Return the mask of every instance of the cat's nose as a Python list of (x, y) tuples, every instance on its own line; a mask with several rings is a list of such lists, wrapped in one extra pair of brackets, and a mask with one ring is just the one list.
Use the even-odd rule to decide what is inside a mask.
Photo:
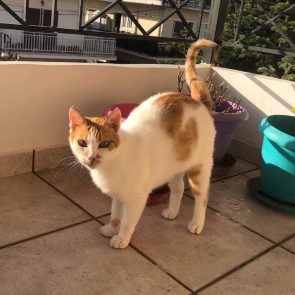
[(91, 164), (96, 160), (97, 156), (92, 156), (88, 157), (88, 159)]

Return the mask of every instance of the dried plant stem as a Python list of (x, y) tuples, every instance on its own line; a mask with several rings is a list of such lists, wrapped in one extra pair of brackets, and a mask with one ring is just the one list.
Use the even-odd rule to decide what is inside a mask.
[[(229, 95), (228, 90), (230, 86), (223, 81), (218, 84), (215, 78), (216, 74), (216, 72), (214, 72), (207, 77), (206, 82), (213, 104), (212, 111), (216, 111), (225, 101), (231, 102), (231, 105), (225, 110), (220, 113), (238, 112), (242, 111), (242, 107), (240, 106), (241, 100), (237, 100), (237, 98), (232, 98), (230, 94)], [(177, 91), (182, 94), (184, 86), (185, 84), (187, 88), (190, 93), (190, 89), (185, 80), (183, 77), (184, 73), (184, 70), (181, 70), (178, 66), (178, 74), (177, 78), (178, 84)]]

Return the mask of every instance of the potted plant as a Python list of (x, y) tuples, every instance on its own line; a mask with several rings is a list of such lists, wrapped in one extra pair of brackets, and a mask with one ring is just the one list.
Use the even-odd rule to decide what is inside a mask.
[[(206, 81), (212, 100), (212, 114), (216, 130), (216, 134), (214, 154), (214, 165), (212, 173), (212, 176), (217, 177), (226, 175), (234, 164), (235, 160), (233, 157), (226, 153), (231, 143), (238, 125), (242, 122), (247, 120), (249, 115), (245, 108), (240, 105), (240, 101), (235, 98), (232, 99), (228, 93), (229, 85), (226, 85), (225, 82), (217, 83), (215, 76), (215, 72), (209, 75)], [(177, 91), (182, 92), (185, 84), (189, 92), (191, 91), (183, 78), (184, 71), (179, 68), (178, 71), (178, 75), (177, 79), (178, 83)]]
[(257, 199), (274, 208), (288, 212), (295, 213), (295, 130), (295, 116), (279, 115), (274, 115), (264, 118), (261, 122), (259, 128), (260, 131), (263, 136), (263, 142), (261, 152), (262, 159), (261, 166), (261, 177), (252, 179), (248, 183), (249, 190)]

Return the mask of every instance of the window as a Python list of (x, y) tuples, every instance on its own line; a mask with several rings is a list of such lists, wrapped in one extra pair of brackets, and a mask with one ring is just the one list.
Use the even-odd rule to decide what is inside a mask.
[(28, 20), (27, 20), (29, 25), (44, 26), (51, 26), (51, 10), (29, 8), (28, 15)]
[(121, 22), (121, 27), (124, 28), (131, 29), (133, 24), (131, 19), (126, 15), (122, 15)]
[[(113, 21), (106, 15), (108, 14), (103, 14), (103, 15), (96, 19), (90, 26), (96, 29), (103, 30), (110, 30), (112, 25), (111, 22)], [(89, 20), (95, 16), (101, 11), (93, 9), (88, 9), (87, 14), (88, 18), (85, 20)]]

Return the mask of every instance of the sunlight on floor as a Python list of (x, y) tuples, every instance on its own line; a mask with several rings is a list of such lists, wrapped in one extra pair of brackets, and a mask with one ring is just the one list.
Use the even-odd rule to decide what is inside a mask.
[(176, 220), (170, 221), (161, 218), (160, 213), (165, 204), (147, 206), (128, 249), (121, 251), (110, 248), (108, 239), (99, 235), (99, 227), (109, 219), (110, 200), (95, 188), (85, 170), (62, 171), (58, 169), (46, 170), (33, 174), (26, 174), (0, 179), (0, 294), (189, 294), (196, 292), (203, 294), (295, 294), (294, 280), (295, 248), (295, 216), (275, 211), (259, 203), (248, 193), (246, 184), (250, 178), (259, 175), (258, 167), (238, 159), (229, 176), (212, 180), (211, 193), (205, 228), (201, 235), (193, 236), (185, 230), (193, 209), (193, 200), (188, 187), (185, 191), (180, 214)]

